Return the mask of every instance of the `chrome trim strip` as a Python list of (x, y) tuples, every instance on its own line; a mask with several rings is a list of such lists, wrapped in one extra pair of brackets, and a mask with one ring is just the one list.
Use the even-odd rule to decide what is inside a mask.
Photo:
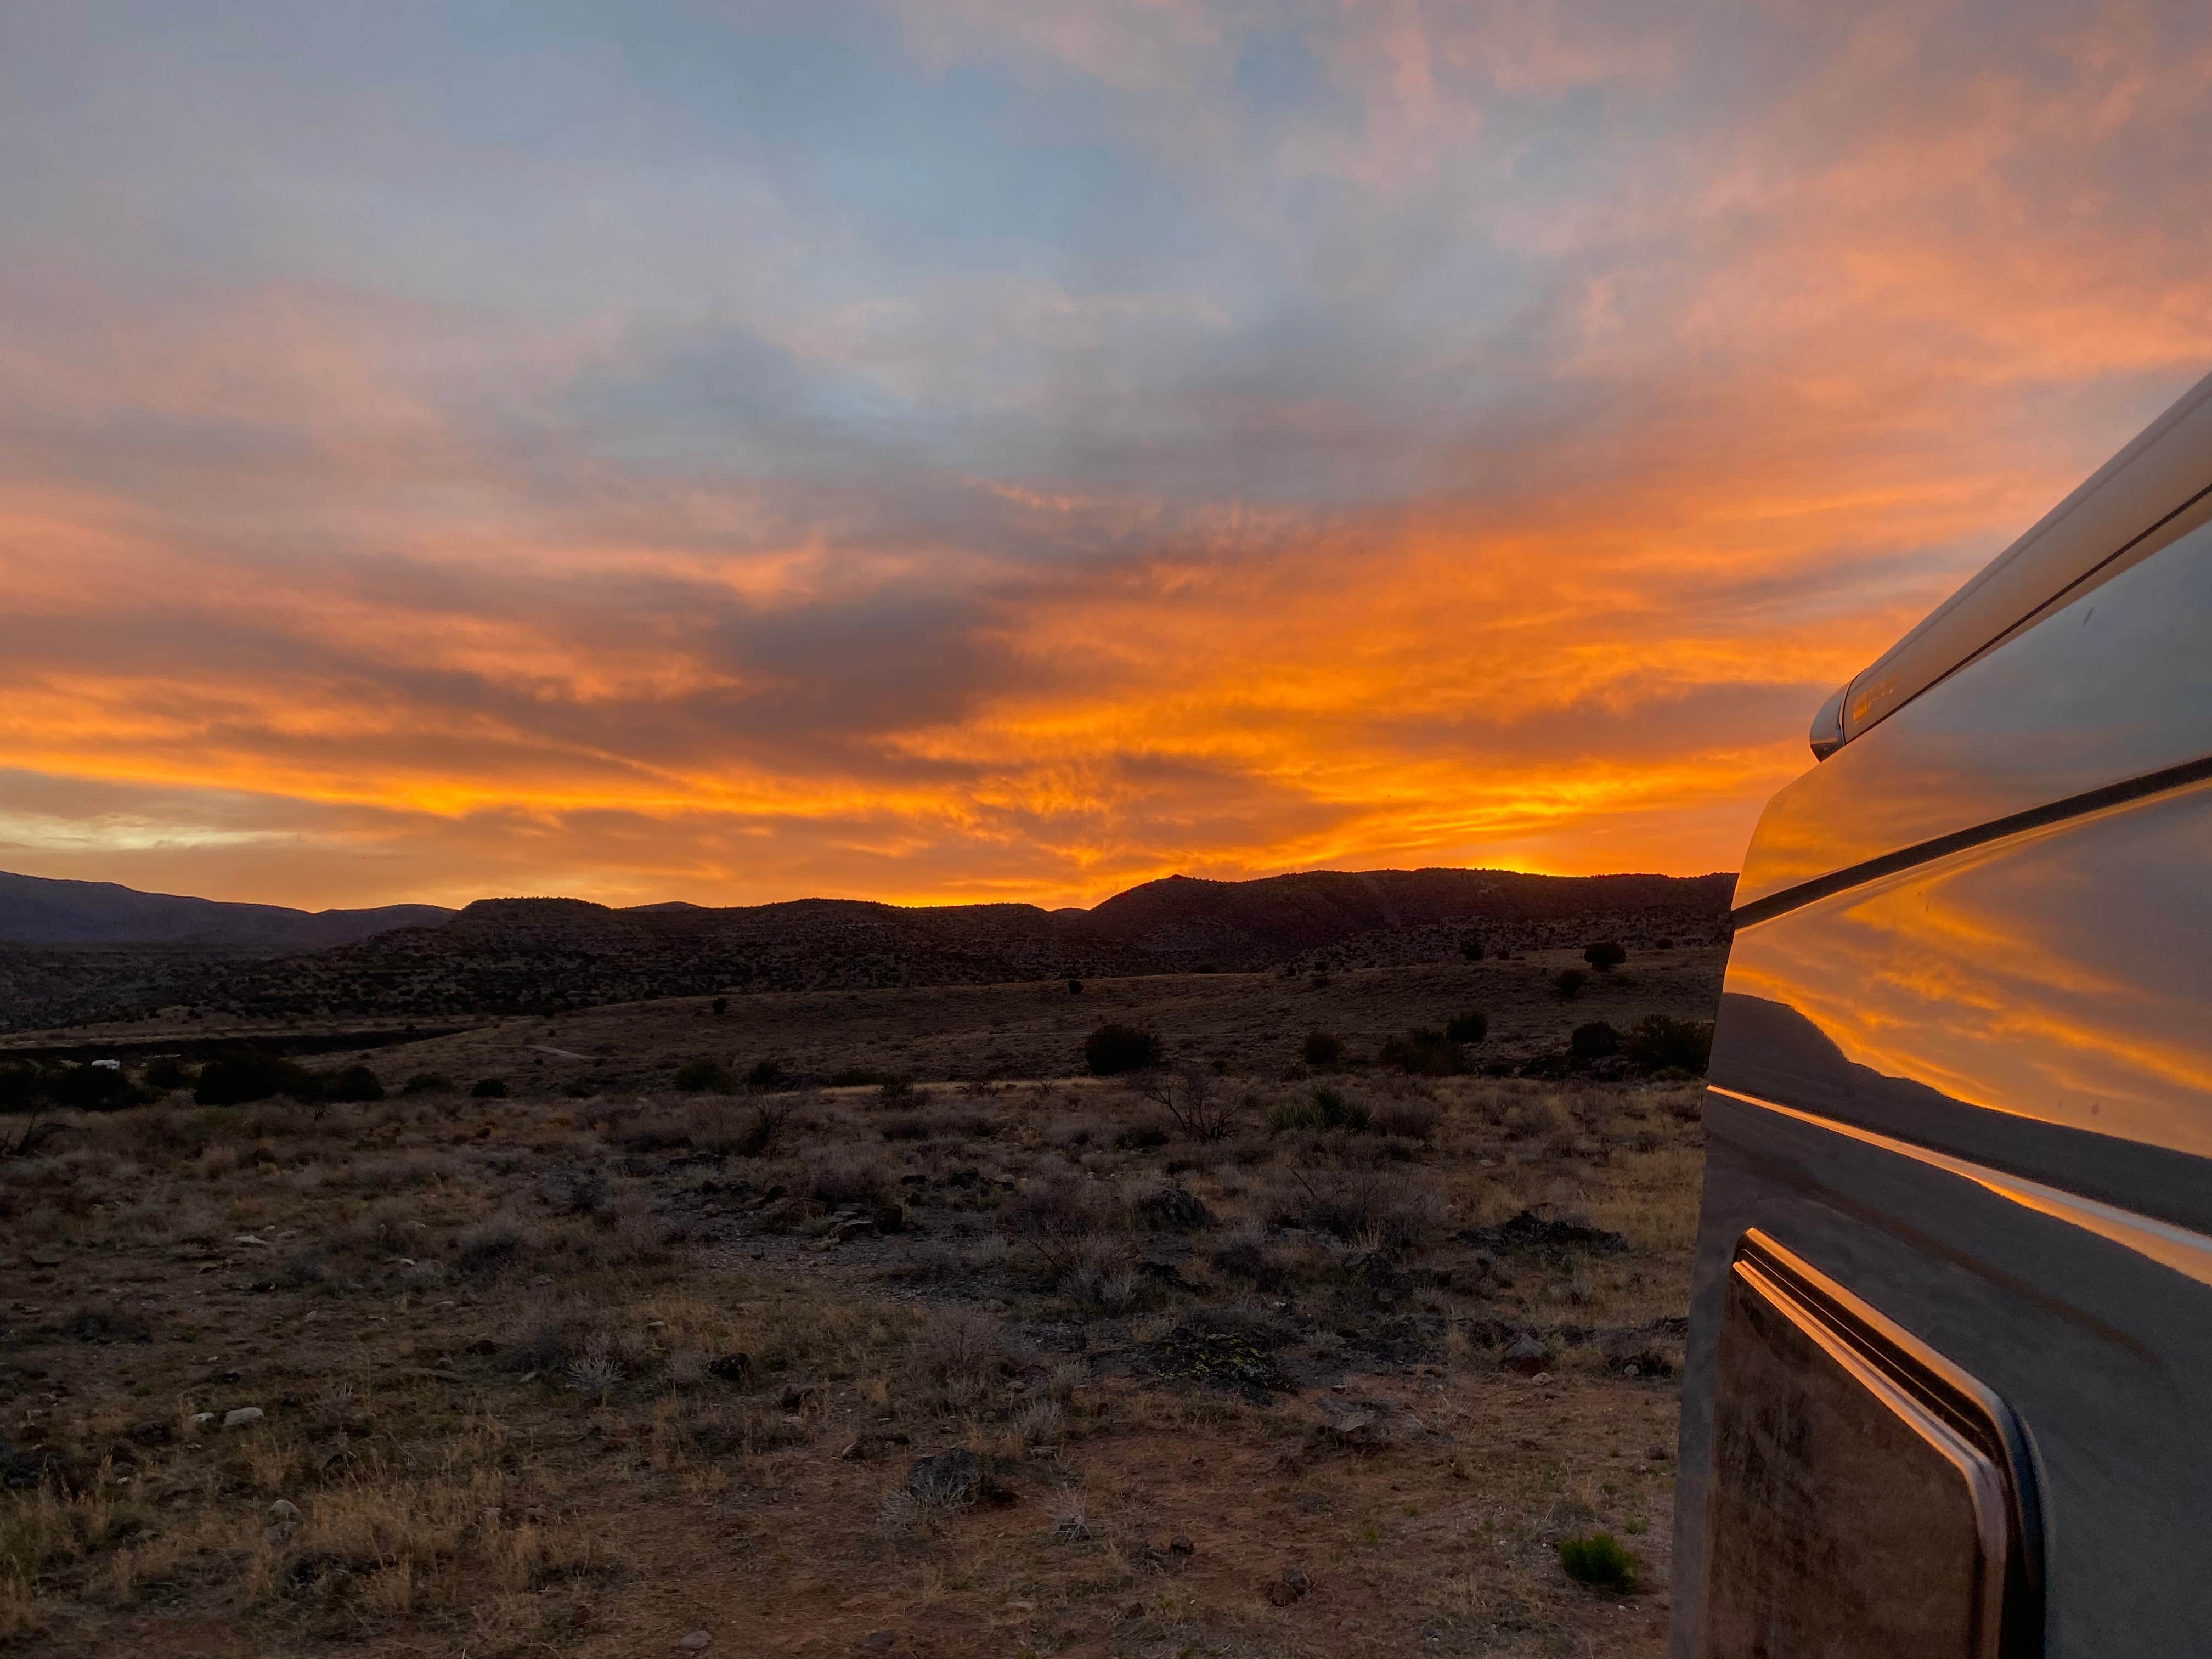
[(2184, 1228), (1837, 1121), (1724, 1088), (1711, 1087), (1708, 1091), (1739, 1104), (1784, 1116), (1973, 1182), (1992, 1194), (2100, 1237), (2200, 1284), (2212, 1286), (2212, 1238)]
[(2031, 830), (2191, 786), (2212, 777), (2212, 756), (2204, 756), (2184, 763), (2106, 786), (1925, 841), (1777, 891), (1730, 912), (1735, 929), (1752, 926), (1859, 885), (1950, 855)]

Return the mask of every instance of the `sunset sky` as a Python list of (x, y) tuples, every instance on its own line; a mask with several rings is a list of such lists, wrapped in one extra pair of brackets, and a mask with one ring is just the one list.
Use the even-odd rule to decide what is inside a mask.
[(2212, 365), (2212, 25), (2201, 5), (2040, 3), (1062, 3), (326, 4), (0, 3), (0, 869), (314, 907), (522, 893), (732, 903), (811, 895), (1084, 903), (1150, 877), (1455, 864), (1578, 872), (1735, 869), (1762, 799), (1803, 767), (1813, 708)]

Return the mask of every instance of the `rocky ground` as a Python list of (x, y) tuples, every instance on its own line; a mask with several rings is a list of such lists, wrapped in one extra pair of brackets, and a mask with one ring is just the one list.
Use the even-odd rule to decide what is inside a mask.
[[(903, 1085), (722, 1094), (426, 1091), (363, 1104), (194, 1106), (187, 1097), (67, 1122), (34, 1156), (0, 1158), (0, 1216), (12, 1255), (0, 1316), (0, 1641), (52, 1653), (641, 1654), (1142, 1655), (1653, 1654), (1664, 1650), (1674, 1407), (1700, 1152), (1696, 1082), (1323, 1073), (1230, 1059), (1151, 1079)], [(1633, 1553), (1635, 1583), (1591, 1587), (1562, 1571), (1560, 1543), (1601, 1532)]]

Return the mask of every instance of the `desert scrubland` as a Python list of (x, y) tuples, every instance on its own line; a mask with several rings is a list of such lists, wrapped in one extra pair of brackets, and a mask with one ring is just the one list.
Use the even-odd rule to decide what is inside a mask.
[[(951, 988), (679, 999), (514, 1020), (305, 1061), (322, 1077), (366, 1066), (382, 1098), (196, 1103), (189, 1063), (145, 1104), (0, 1117), (7, 1297), (0, 1314), (0, 1641), (52, 1653), (647, 1654), (1134, 1655), (1656, 1654), (1664, 1650), (1675, 1402), (1698, 1170), (1700, 1084), (1649, 1036), (1711, 1016), (1721, 951), (1634, 951), (1562, 999), (1570, 952), (1467, 963)], [(1156, 1066), (1089, 1076), (1084, 1037), (1105, 1024), (1157, 1036)]]

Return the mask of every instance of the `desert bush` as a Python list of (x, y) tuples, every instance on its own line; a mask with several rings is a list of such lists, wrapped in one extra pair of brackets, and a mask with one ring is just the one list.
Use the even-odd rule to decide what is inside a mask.
[(1442, 1191), (1433, 1180), (1402, 1165), (1395, 1170), (1326, 1172), (1316, 1176), (1296, 1175), (1296, 1185), (1288, 1194), (1288, 1219), (1349, 1242), (1398, 1253), (1417, 1249), (1431, 1239), (1443, 1226), (1447, 1212)]
[(523, 1259), (533, 1240), (531, 1233), (512, 1218), (496, 1217), (465, 1230), (459, 1237), (451, 1254), (451, 1263), (456, 1273), (482, 1283), (488, 1283)]
[(1418, 1028), (1385, 1043), (1377, 1058), (1384, 1066), (1411, 1075), (1437, 1077), (1456, 1075), (1465, 1070), (1464, 1058), (1456, 1042), (1430, 1028)]
[(1626, 951), (1616, 941), (1606, 940), (1590, 944), (1583, 953), (1584, 961), (1601, 973), (1607, 973), (1626, 961)]
[(1571, 1579), (1593, 1588), (1623, 1595), (1632, 1592), (1637, 1584), (1637, 1559), (1608, 1532), (1564, 1538), (1557, 1547), (1562, 1569)]
[(896, 1106), (905, 1104), (915, 1097), (916, 1092), (912, 1079), (902, 1073), (884, 1077), (878, 1087), (878, 1100), (885, 1105)]
[(316, 1091), (316, 1097), (325, 1101), (344, 1103), (365, 1103), (381, 1100), (386, 1094), (380, 1079), (369, 1066), (357, 1064), (321, 1076)]
[(1071, 1294), (1113, 1315), (1126, 1311), (1136, 1299), (1139, 1287), (1133, 1251), (1127, 1238), (1103, 1236), (1085, 1239), (1077, 1247), (1066, 1271), (1060, 1276), (1062, 1285)]
[(202, 1068), (194, 1095), (195, 1103), (205, 1106), (229, 1106), (265, 1099), (281, 1093), (298, 1098), (313, 1098), (319, 1084), (315, 1074), (289, 1060), (254, 1052), (246, 1052), (216, 1057)]
[(747, 1087), (756, 1091), (766, 1091), (782, 1087), (788, 1079), (782, 1064), (772, 1058), (764, 1058), (757, 1061), (746, 1074), (744, 1081)]
[(1635, 1023), (1621, 1045), (1633, 1064), (1651, 1071), (1675, 1070), (1692, 1073), (1704, 1073), (1709, 1064), (1713, 1030), (1711, 1024), (1676, 1019), (1662, 1014), (1652, 1014)]
[(978, 1310), (956, 1309), (939, 1315), (917, 1334), (911, 1350), (912, 1370), (925, 1383), (928, 1402), (938, 1408), (958, 1413), (971, 1413), (994, 1401), (1019, 1368), (1022, 1357), (1001, 1321)]
[(1138, 1082), (1138, 1093), (1165, 1112), (1174, 1127), (1188, 1139), (1203, 1142), (1217, 1142), (1227, 1138), (1243, 1120), (1245, 1104), (1215, 1076), (1200, 1066), (1189, 1066), (1171, 1072), (1146, 1072)]
[(871, 1206), (880, 1203), (888, 1196), (893, 1183), (889, 1171), (878, 1157), (849, 1150), (836, 1150), (817, 1154), (808, 1162), (806, 1180), (809, 1196), (834, 1207), (849, 1205)]
[(1213, 1226), (1214, 1217), (1198, 1196), (1182, 1185), (1161, 1182), (1140, 1190), (1129, 1207), (1138, 1224), (1155, 1231), (1189, 1232)]
[(1433, 1103), (1416, 1098), (1410, 1097), (1387, 1101), (1372, 1111), (1371, 1126), (1376, 1133), (1419, 1141), (1427, 1141), (1433, 1136), (1441, 1115)]
[(1218, 1272), (1249, 1282), (1257, 1290), (1271, 1292), (1286, 1288), (1291, 1278), (1290, 1261), (1286, 1254), (1269, 1243), (1264, 1229), (1248, 1224), (1226, 1235), (1211, 1255), (1212, 1264)]
[(177, 1055), (160, 1055), (149, 1061), (142, 1075), (143, 1081), (149, 1086), (158, 1090), (166, 1091), (191, 1087), (197, 1079), (198, 1072)]
[(1095, 1182), (1070, 1173), (1034, 1178), (1000, 1211), (1000, 1222), (1008, 1236), (1034, 1250), (1054, 1275), (1064, 1273), (1072, 1264), (1079, 1244), (1119, 1221), (1111, 1196)]
[(47, 1072), (43, 1078), (44, 1095), (57, 1107), (66, 1110), (105, 1112), (140, 1103), (147, 1097), (128, 1080), (120, 1070), (89, 1064), (61, 1066)]
[(1322, 1108), (1309, 1097), (1279, 1102), (1271, 1110), (1268, 1121), (1269, 1128), (1275, 1133), (1286, 1133), (1322, 1128), (1324, 1121)]
[(606, 1209), (610, 1197), (610, 1183), (605, 1172), (593, 1164), (550, 1172), (540, 1183), (539, 1192), (549, 1207), (560, 1215), (594, 1216)]
[(1577, 1062), (1587, 1062), (1615, 1054), (1620, 1048), (1620, 1036), (1608, 1023), (1595, 1020), (1576, 1027), (1570, 1038), (1570, 1053)]
[(1488, 1024), (1486, 1014), (1479, 1010), (1471, 1010), (1448, 1019), (1444, 1036), (1453, 1043), (1480, 1043), (1487, 1037)]
[(767, 1155), (784, 1133), (794, 1109), (787, 1100), (761, 1100), (742, 1112), (721, 1107), (696, 1117), (690, 1134), (694, 1149), (718, 1157), (759, 1158)]
[(723, 1061), (711, 1057), (701, 1056), (685, 1062), (678, 1068), (673, 1079), (676, 1089), (687, 1093), (714, 1092), (722, 1094), (734, 1092), (738, 1085), (735, 1075)]
[(1462, 941), (1460, 949), (1462, 958), (1473, 963), (1478, 963), (1485, 960), (1485, 948), (1481, 940), (1476, 937), (1471, 936)]
[(470, 1089), (471, 1097), (474, 1098), (507, 1098), (509, 1093), (508, 1085), (503, 1078), (488, 1077), (477, 1079)]
[(443, 1073), (422, 1072), (411, 1075), (403, 1085), (401, 1092), (405, 1096), (417, 1096), (422, 1094), (448, 1091), (454, 1087), (453, 1080)]
[(1317, 1070), (1334, 1070), (1342, 1062), (1343, 1047), (1340, 1039), (1329, 1033), (1316, 1030), (1308, 1034), (1304, 1042), (1303, 1056), (1307, 1066)]
[(1588, 976), (1582, 969), (1569, 968), (1559, 971), (1552, 981), (1553, 994), (1557, 999), (1563, 1001), (1575, 1000), (1588, 981)]
[(1085, 1041), (1085, 1056), (1087, 1068), (1093, 1076), (1112, 1076), (1157, 1067), (1161, 1064), (1164, 1050), (1158, 1036), (1150, 1032), (1126, 1024), (1109, 1022), (1095, 1029)]

